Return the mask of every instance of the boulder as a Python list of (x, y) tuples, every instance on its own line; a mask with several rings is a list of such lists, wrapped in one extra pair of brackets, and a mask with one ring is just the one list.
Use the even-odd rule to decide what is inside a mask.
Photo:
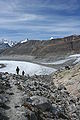
[(31, 112), (30, 116), (30, 120), (38, 120), (34, 112)]
[(0, 115), (0, 120), (8, 120), (10, 119), (6, 116), (4, 116), (1, 112)]
[(5, 104), (6, 103), (0, 102), (0, 107), (6, 110), (7, 110), (11, 108)]
[(29, 98), (33, 101), (32, 102), (31, 104), (36, 107), (42, 111), (49, 111), (52, 107), (51, 103), (50, 102), (47, 98), (40, 96), (33, 96)]

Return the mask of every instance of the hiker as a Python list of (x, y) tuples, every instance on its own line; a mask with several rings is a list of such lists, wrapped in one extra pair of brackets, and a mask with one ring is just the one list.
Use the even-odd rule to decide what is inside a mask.
[(17, 76), (19, 74), (19, 70), (20, 70), (18, 66), (17, 66), (16, 70)]
[(23, 70), (22, 73), (23, 77), (25, 73)]
[(65, 66), (66, 71), (67, 70), (70, 70), (70, 66)]

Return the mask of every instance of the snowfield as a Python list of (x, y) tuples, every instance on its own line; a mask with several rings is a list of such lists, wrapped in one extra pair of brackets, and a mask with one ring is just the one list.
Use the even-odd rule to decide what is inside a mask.
[(29, 62), (15, 61), (1, 60), (0, 59), (0, 64), (3, 64), (7, 66), (5, 67), (0, 69), (0, 72), (6, 72), (16, 74), (16, 67), (18, 66), (20, 69), (20, 73), (21, 75), (23, 70), (24, 70), (26, 75), (28, 74), (31, 75), (35, 75), (33, 74), (40, 75), (46, 75), (47, 73), (47, 75), (51, 74), (51, 73), (56, 71), (57, 70), (52, 68), (41, 66), (43, 65), (39, 65), (32, 63)]
[(21, 43), (24, 43), (28, 41), (26, 38), (25, 40), (21, 41)]

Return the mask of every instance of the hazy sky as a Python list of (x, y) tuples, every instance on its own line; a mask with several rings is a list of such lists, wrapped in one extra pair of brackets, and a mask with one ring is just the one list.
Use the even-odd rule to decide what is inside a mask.
[(0, 39), (3, 38), (14, 40), (21, 40), (26, 38), (33, 39), (49, 39), (51, 36), (56, 37), (62, 37), (73, 34), (80, 34), (80, 0), (0, 0)]

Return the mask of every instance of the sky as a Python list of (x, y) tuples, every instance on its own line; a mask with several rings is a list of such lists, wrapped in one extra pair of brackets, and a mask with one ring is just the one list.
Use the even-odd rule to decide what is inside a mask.
[(18, 41), (26, 39), (26, 38), (31, 39), (46, 40), (50, 38), (51, 37), (57, 38), (66, 36), (74, 34), (80, 34), (80, 0), (0, 0), (0, 39), (4, 38), (5, 39), (16, 41)]

